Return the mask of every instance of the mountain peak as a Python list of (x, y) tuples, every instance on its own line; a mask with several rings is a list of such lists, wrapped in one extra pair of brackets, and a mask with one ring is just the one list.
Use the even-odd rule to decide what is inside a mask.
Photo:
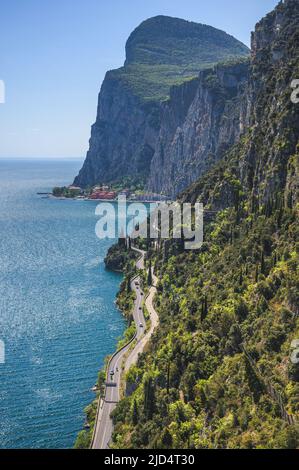
[(196, 63), (200, 63), (202, 68), (203, 62), (212, 63), (238, 56), (245, 56), (249, 54), (249, 49), (244, 44), (225, 32), (208, 25), (193, 22), (178, 18), (160, 15), (158, 15), (142, 22), (131, 34), (126, 45), (126, 65), (135, 64), (170, 65), (187, 66)]

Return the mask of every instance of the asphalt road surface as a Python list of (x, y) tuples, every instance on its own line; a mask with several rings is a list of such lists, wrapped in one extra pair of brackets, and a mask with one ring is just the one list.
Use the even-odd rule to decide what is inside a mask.
[[(152, 304), (153, 298), (155, 294), (157, 278), (153, 274), (153, 285), (146, 300), (146, 306), (151, 318), (151, 328), (145, 333), (146, 324), (143, 312), (142, 305), (144, 297), (140, 287), (140, 280), (139, 276), (132, 280), (131, 287), (136, 293), (136, 298), (134, 304), (133, 316), (136, 326), (136, 344), (133, 349), (129, 352), (131, 344), (126, 346), (115, 354), (110, 360), (108, 372), (108, 380), (106, 384), (105, 398), (100, 402), (97, 415), (93, 440), (92, 445), (92, 449), (108, 449), (113, 430), (113, 424), (110, 415), (119, 401), (120, 397), (121, 373), (123, 366), (126, 372), (133, 364), (137, 362), (138, 356), (143, 350), (145, 345), (150, 338), (154, 330), (158, 323), (158, 316)], [(137, 269), (144, 269), (144, 258), (145, 252), (137, 249), (138, 248), (132, 248), (141, 255), (136, 264)]]

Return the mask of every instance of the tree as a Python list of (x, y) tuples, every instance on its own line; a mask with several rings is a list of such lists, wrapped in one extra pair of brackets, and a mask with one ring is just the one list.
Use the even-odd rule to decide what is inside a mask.
[(208, 304), (207, 297), (205, 294), (205, 296), (202, 300), (202, 304), (201, 317), (201, 321), (205, 321), (203, 320), (207, 317), (208, 311)]
[(255, 282), (257, 283), (258, 282), (259, 270), (259, 266), (257, 263), (255, 273)]
[(242, 267), (240, 271), (239, 281), (239, 285), (242, 286), (243, 284), (243, 274)]
[(151, 260), (149, 260), (148, 274), (147, 281), (148, 286), (151, 286), (152, 284), (152, 267)]
[(118, 239), (118, 245), (126, 250), (127, 246), (126, 248), (126, 239), (124, 235), (123, 229), (121, 229), (121, 231), (120, 235)]
[(139, 420), (139, 416), (137, 404), (136, 399), (134, 399), (132, 413), (132, 421), (133, 425), (137, 425)]
[(163, 434), (162, 439), (162, 444), (163, 448), (170, 449), (172, 448), (173, 440), (171, 435), (168, 429), (166, 429)]
[(265, 260), (264, 252), (262, 249), (261, 258), (261, 273), (265, 275), (266, 271), (266, 267)]
[(127, 274), (127, 293), (129, 294), (131, 291), (131, 275), (129, 274)]
[(151, 420), (153, 416), (155, 409), (155, 385), (151, 377), (150, 377), (145, 381), (144, 388), (144, 413), (145, 417), (147, 420)]

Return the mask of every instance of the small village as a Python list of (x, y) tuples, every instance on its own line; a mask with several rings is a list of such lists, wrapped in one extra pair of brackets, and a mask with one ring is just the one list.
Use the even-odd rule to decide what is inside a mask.
[(139, 190), (137, 191), (133, 191), (127, 188), (119, 190), (114, 189), (112, 186), (104, 185), (99, 185), (88, 189), (84, 189), (78, 186), (71, 185), (67, 187), (57, 187), (53, 189), (52, 196), (56, 198), (65, 199), (89, 200), (108, 201), (116, 201), (120, 197), (124, 197), (131, 202), (135, 201), (144, 202), (156, 202), (170, 200), (167, 196), (159, 194), (144, 192)]

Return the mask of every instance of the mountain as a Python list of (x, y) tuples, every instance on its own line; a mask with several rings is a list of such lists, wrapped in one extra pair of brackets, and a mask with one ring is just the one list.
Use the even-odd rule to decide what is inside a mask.
[[(213, 67), (217, 62), (225, 62), (248, 56), (249, 52), (248, 48), (231, 36), (213, 27), (164, 16), (158, 16), (144, 21), (130, 36), (126, 45), (126, 60), (124, 66), (119, 69), (107, 72), (99, 95), (97, 117), (91, 131), (90, 145), (84, 165), (73, 184), (84, 187), (103, 182), (117, 181), (124, 178), (141, 180), (147, 183), (152, 159), (155, 153), (161, 126), (162, 103), (169, 100), (171, 87), (190, 82), (202, 70)], [(195, 87), (192, 82), (189, 87)]]
[[(285, 0), (257, 24), (252, 37), (252, 56), (248, 69), (246, 82), (239, 92), (233, 86), (232, 98), (237, 100), (235, 119), (244, 126), (239, 137), (203, 175), (180, 195), (180, 201), (203, 202), (207, 210), (214, 211), (206, 215), (204, 227), (205, 239), (201, 250), (185, 252), (180, 242), (169, 240), (151, 246), (148, 255), (159, 279), (156, 298), (156, 308), (159, 314), (159, 326), (149, 345), (126, 377), (128, 393), (113, 412), (114, 430), (112, 448), (199, 449), (299, 449), (299, 364), (291, 358), (293, 340), (299, 340), (298, 216), (299, 200), (299, 105), (291, 101), (291, 82), (299, 76), (299, 1)], [(203, 87), (204, 74), (191, 91), (193, 107), (183, 117), (183, 137), (186, 142), (188, 130), (193, 135), (193, 119), (200, 123), (202, 113), (206, 112), (201, 99), (195, 100), (197, 87)], [(217, 67), (213, 73), (218, 89), (226, 92), (217, 118), (229, 136), (229, 125), (224, 123), (228, 87), (222, 69)], [(169, 102), (168, 119), (174, 118), (174, 133), (180, 117), (172, 114)], [(209, 127), (215, 133), (219, 132), (219, 125)], [(182, 102), (183, 95), (170, 99)], [(172, 128), (165, 115), (165, 127)], [(162, 140), (171, 146), (172, 138)], [(224, 70), (231, 76), (230, 66)]]
[(174, 198), (209, 169), (216, 162), (221, 159), (228, 148), (239, 140), (246, 124), (246, 107), (243, 98), (249, 75), (249, 60), (239, 60), (232, 63), (218, 65), (213, 68), (200, 72), (199, 77), (181, 85), (171, 88), (169, 100), (161, 104), (161, 124), (147, 182), (147, 187), (149, 191), (166, 194)]

